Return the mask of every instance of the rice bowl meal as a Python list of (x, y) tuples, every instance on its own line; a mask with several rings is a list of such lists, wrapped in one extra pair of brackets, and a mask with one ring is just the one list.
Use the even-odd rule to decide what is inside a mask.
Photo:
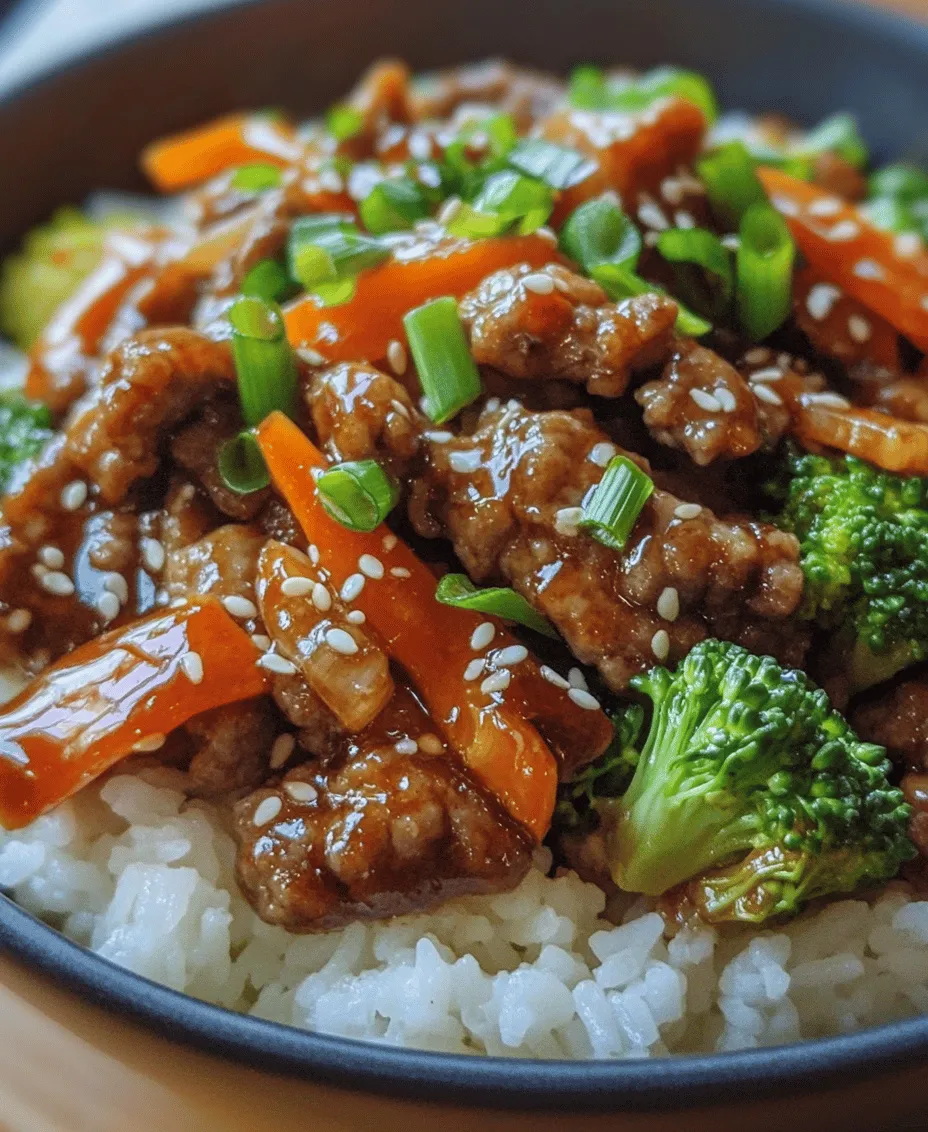
[(852, 116), (840, 112), (809, 131), (775, 115), (720, 114), (710, 83), (693, 71), (577, 68), (568, 80), (494, 61), (418, 77), (386, 60), (321, 119), (296, 123), (277, 110), (232, 115), (149, 145), (141, 159), (157, 197), (100, 193), (30, 233), (0, 272), (0, 638), (5, 689), (0, 715), (0, 890), (72, 939), (124, 968), (211, 1003), (305, 1029), (434, 1051), (549, 1059), (638, 1058), (781, 1045), (928, 1012), (928, 172), (906, 163), (874, 168)]

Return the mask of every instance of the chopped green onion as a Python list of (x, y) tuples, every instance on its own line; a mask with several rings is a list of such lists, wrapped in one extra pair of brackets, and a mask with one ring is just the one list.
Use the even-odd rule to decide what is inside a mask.
[(836, 114), (823, 121), (806, 135), (797, 150), (802, 154), (816, 154), (828, 151), (834, 152), (850, 164), (857, 168), (864, 168), (869, 158), (868, 147), (860, 135), (856, 120), (853, 115), (845, 112)]
[(425, 397), (427, 414), (435, 423), (444, 423), (478, 398), (482, 390), (479, 372), (471, 355), (467, 339), (458, 312), (456, 299), (442, 296), (407, 313), (403, 320), (410, 349)]
[(691, 102), (701, 110), (708, 124), (712, 124), (718, 117), (719, 109), (715, 94), (709, 82), (699, 72), (673, 67), (659, 67), (647, 73), (640, 84), (643, 90), (652, 95), (654, 99), (673, 95)]
[(563, 251), (587, 272), (602, 264), (614, 264), (632, 269), (636, 266), (642, 247), (641, 237), (637, 228), (610, 196), (605, 195), (582, 203), (568, 218), (560, 231), (560, 244)]
[(315, 293), (328, 305), (336, 305), (349, 299), (354, 293), (354, 279), (364, 269), (375, 266), (389, 258), (389, 248), (376, 238), (364, 235), (350, 221), (346, 221), (340, 214), (324, 214), (318, 217), (303, 217), (292, 226), (288, 245), (289, 272), (308, 291)]
[(232, 174), (231, 187), (241, 192), (256, 193), (280, 186), (282, 178), (281, 170), (275, 165), (260, 162), (241, 166)]
[(766, 195), (756, 173), (755, 160), (742, 141), (733, 141), (715, 150), (697, 162), (697, 170), (705, 185), (708, 198), (713, 210), (726, 225), (733, 228), (740, 222), (742, 216), (752, 204), (766, 200)]
[(338, 141), (348, 140), (361, 132), (364, 124), (363, 114), (357, 109), (346, 104), (339, 104), (331, 107), (326, 116), (326, 127), (329, 133)]
[(279, 302), (288, 296), (293, 287), (292, 281), (285, 267), (275, 259), (267, 258), (258, 262), (246, 273), (240, 289), (244, 295), (257, 297), (272, 302)]
[(792, 298), (792, 272), (795, 255), (795, 246), (786, 225), (778, 212), (765, 202), (751, 206), (743, 216), (740, 227), (740, 242), (736, 257), (737, 299), (741, 324), (754, 341), (762, 340), (779, 327), (789, 316)]
[(675, 96), (689, 101), (698, 107), (710, 125), (718, 118), (718, 105), (714, 92), (705, 78), (696, 72), (672, 67), (662, 67), (654, 69), (637, 78), (607, 78), (599, 68), (585, 66), (576, 69), (571, 75), (569, 91), (570, 104), (580, 109), (633, 113), (645, 109), (660, 98)]
[(421, 187), (408, 177), (394, 180), (385, 180), (376, 185), (371, 192), (359, 205), (360, 217), (368, 231), (376, 235), (411, 228), (417, 221), (428, 216), (428, 204)]
[(292, 416), (296, 406), (298, 381), (295, 360), (285, 333), (284, 323), (280, 310), (276, 305), (256, 296), (241, 296), (229, 308), (228, 316), (233, 329), (232, 346), (243, 416), (250, 427), (256, 427), (271, 411), (280, 410)]
[(473, 163), (467, 158), (468, 151), (477, 148), (473, 140), (480, 135), (485, 135), (491, 162), (499, 162), (511, 151), (516, 144), (518, 137), (515, 121), (510, 114), (500, 113), (482, 119), (469, 121), (464, 124), (455, 139), (445, 149), (444, 158), (447, 165), (459, 175), (473, 168)]
[[(594, 267), (589, 274), (613, 300), (617, 301), (647, 293), (655, 293), (667, 294), (664, 288), (643, 278), (626, 266), (608, 263), (604, 263)], [(712, 324), (690, 310), (677, 297), (671, 296), (679, 309), (675, 326), (679, 333), (694, 337), (702, 337), (712, 329)]]
[(596, 170), (596, 163), (575, 150), (540, 139), (526, 139), (517, 143), (509, 153), (507, 159), (510, 166), (527, 175), (543, 182), (554, 189), (561, 190), (567, 189), (583, 181)]
[(471, 204), (463, 204), (447, 225), (449, 233), (471, 239), (499, 235), (515, 227), (520, 234), (529, 234), (545, 223), (549, 217), (554, 203), (552, 190), (542, 182), (506, 169), (489, 177)]
[(219, 449), (217, 464), (219, 473), (226, 487), (238, 494), (246, 495), (267, 487), (270, 482), (270, 477), (256, 437), (251, 431), (246, 430), (225, 442)]
[(614, 550), (622, 550), (644, 506), (654, 489), (654, 483), (638, 466), (625, 456), (615, 456), (608, 464), (602, 478), (582, 507), (582, 517), (578, 525), (589, 532), (600, 542)]
[(373, 459), (341, 463), (328, 468), (316, 482), (316, 489), (321, 503), (332, 518), (350, 530), (370, 532), (379, 526), (398, 502), (400, 491), (397, 481)]
[(724, 304), (730, 299), (734, 285), (734, 276), (731, 253), (714, 233), (706, 229), (698, 228), (684, 229), (677, 228), (660, 232), (657, 247), (661, 255), (670, 262), (693, 264), (705, 270), (718, 280)]
[(870, 200), (859, 206), (861, 210), (875, 226), (884, 230), (895, 232), (903, 232), (917, 229), (917, 223), (907, 203), (898, 197), (887, 196)]
[(525, 598), (510, 588), (498, 587), (478, 589), (465, 574), (446, 574), (439, 582), (435, 595), (436, 600), (444, 604), (498, 617), (503, 620), (519, 624), (550, 638), (557, 638), (558, 634), (547, 619), (537, 612)]
[(601, 69), (591, 65), (582, 65), (573, 69), (569, 77), (569, 85), (568, 96), (571, 106), (583, 110), (601, 110), (606, 108), (604, 104), (608, 98), (608, 94), (605, 77)]
[(928, 197), (928, 174), (915, 166), (903, 163), (898, 163), (881, 168), (870, 177), (869, 188), (871, 197), (890, 197), (906, 202)]

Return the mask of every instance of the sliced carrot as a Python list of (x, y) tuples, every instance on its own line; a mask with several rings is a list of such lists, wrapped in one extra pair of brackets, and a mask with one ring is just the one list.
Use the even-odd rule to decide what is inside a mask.
[(412, 236), (397, 245), (390, 260), (359, 275), (355, 295), (344, 305), (324, 308), (314, 296), (307, 295), (293, 301), (284, 311), (289, 341), (296, 347), (310, 347), (330, 361), (376, 361), (384, 357), (391, 339), (404, 339), (402, 319), (409, 310), (444, 294), (459, 298), (493, 272), (525, 262), (536, 268), (561, 259), (553, 243), (537, 235), (493, 238), (474, 242), (442, 235), (435, 238)]
[(231, 168), (249, 163), (262, 162), (284, 167), (298, 160), (302, 150), (296, 140), (292, 125), (270, 115), (232, 114), (188, 131), (162, 139), (149, 145), (143, 152), (141, 162), (143, 169), (156, 188), (163, 192), (172, 192), (191, 187)]
[(165, 735), (202, 711), (259, 695), (267, 689), (267, 673), (255, 665), (260, 653), (250, 639), (217, 602), (207, 599), (178, 608), (162, 611), (112, 631), (78, 648), (38, 676), (0, 712), (0, 822), (7, 829), (20, 828), (73, 794), (132, 752), (137, 745)]
[(883, 318), (875, 314), (856, 299), (830, 284), (813, 267), (805, 266), (795, 274), (793, 290), (793, 308), (796, 321), (815, 349), (850, 366), (868, 362), (891, 372), (899, 372), (901, 368), (898, 331)]
[(860, 408), (843, 409), (816, 401), (814, 395), (802, 395), (794, 412), (794, 433), (803, 445), (832, 447), (872, 463), (890, 472), (903, 475), (928, 476), (928, 426), (919, 422), (901, 420), (876, 410)]
[[(486, 787), (501, 800), (511, 814), (540, 840), (546, 834), (553, 813), (558, 775), (555, 758), (535, 728), (497, 692), (482, 690), (482, 680), (464, 680), (464, 669), (483, 654), (470, 643), (481, 621), (492, 621), (494, 648), (517, 643), (499, 622), (435, 601), (436, 578), (405, 544), (382, 527), (370, 533), (352, 532), (331, 519), (317, 499), (312, 471), (327, 464), (324, 457), (299, 428), (281, 413), (272, 413), (258, 429), (258, 439), (274, 483), (292, 509), (336, 590), (348, 577), (376, 561), (383, 567), (383, 577), (369, 580), (353, 603), (381, 635), (393, 657), (404, 667), (447, 740)], [(550, 685), (552, 697), (559, 690)]]
[(818, 186), (799, 180), (779, 170), (764, 167), (758, 173), (773, 206), (781, 212), (803, 256), (822, 277), (835, 284), (888, 322), (922, 350), (928, 352), (928, 252), (921, 246), (911, 255), (900, 253), (896, 237), (873, 226), (859, 209)]

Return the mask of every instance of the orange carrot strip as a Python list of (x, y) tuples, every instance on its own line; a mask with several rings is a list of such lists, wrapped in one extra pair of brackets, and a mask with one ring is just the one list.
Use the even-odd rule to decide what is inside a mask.
[(826, 279), (836, 284), (871, 310), (885, 319), (923, 351), (928, 351), (928, 254), (923, 247), (910, 256), (899, 254), (894, 235), (877, 229), (857, 208), (819, 187), (797, 179), (779, 170), (763, 168), (757, 171), (773, 205), (783, 215), (800, 250), (810, 265)]
[(168, 733), (202, 711), (259, 695), (267, 689), (267, 673), (255, 666), (260, 653), (250, 639), (215, 600), (207, 599), (178, 608), (162, 611), (112, 631), (78, 648), (42, 673), (0, 711), (0, 822), (7, 829), (19, 828), (66, 799), (132, 752), (136, 744)]
[(284, 167), (297, 160), (301, 152), (292, 126), (274, 117), (264, 115), (232, 114), (186, 132), (167, 137), (151, 144), (143, 151), (141, 162), (144, 172), (161, 192), (170, 192), (188, 188), (236, 166), (256, 162), (262, 162)]
[(284, 311), (288, 337), (295, 347), (311, 347), (331, 362), (355, 360), (377, 361), (385, 356), (390, 340), (404, 338), (402, 318), (411, 309), (439, 296), (451, 295), (458, 299), (492, 272), (524, 262), (536, 267), (561, 260), (554, 245), (543, 237), (532, 235), (471, 241), (444, 236), (435, 241), (414, 236), (395, 248), (392, 259), (359, 275), (355, 294), (349, 302), (335, 307), (323, 307), (314, 296), (307, 295), (294, 300)]
[(796, 322), (809, 339), (816, 350), (837, 359), (847, 366), (870, 362), (891, 372), (900, 372), (899, 335), (895, 328), (851, 296), (836, 290), (812, 267), (804, 266), (795, 275), (793, 289), (793, 306)]
[[(353, 605), (362, 611), (415, 684), (435, 722), (475, 775), (501, 800), (510, 813), (540, 840), (546, 834), (553, 813), (558, 775), (555, 759), (536, 729), (505, 702), (501, 693), (481, 691), (481, 680), (464, 681), (464, 668), (483, 653), (471, 646), (471, 637), (480, 624), (491, 619), (435, 601), (436, 578), (402, 541), (396, 540), (383, 525), (372, 533), (352, 532), (331, 519), (317, 499), (312, 472), (327, 461), (300, 429), (281, 413), (272, 413), (258, 429), (258, 439), (274, 483), (293, 510), (336, 590), (363, 565), (361, 556), (370, 555), (384, 567), (383, 578), (368, 580)], [(516, 643), (500, 623), (493, 620), (495, 647)]]

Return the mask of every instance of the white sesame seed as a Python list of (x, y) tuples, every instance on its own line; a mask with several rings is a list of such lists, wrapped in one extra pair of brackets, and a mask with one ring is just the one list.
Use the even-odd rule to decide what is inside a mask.
[(708, 412), (717, 412), (721, 411), (722, 406), (716, 397), (702, 389), (694, 388), (689, 390), (689, 395), (692, 401), (700, 408)]
[(496, 631), (495, 625), (492, 622), (484, 621), (477, 626), (473, 632), (470, 641), (470, 646), (473, 651), (482, 651), (490, 645), (495, 635)]
[(355, 600), (362, 592), (366, 583), (366, 578), (361, 573), (354, 573), (347, 578), (341, 587), (340, 594), (341, 600), (349, 603)]
[(807, 211), (810, 215), (822, 217), (835, 215), (841, 211), (843, 207), (843, 202), (839, 199), (835, 197), (824, 197), (810, 203), (807, 207)]
[(534, 235), (539, 238), (541, 238), (553, 244), (557, 244), (558, 240), (557, 234), (548, 226), (544, 225), (535, 230)]
[(253, 815), (253, 824), (257, 827), (265, 825), (276, 818), (282, 809), (282, 800), (277, 795), (272, 795), (263, 799), (256, 808)]
[(449, 457), (449, 465), (452, 471), (463, 474), (468, 473), (472, 473), (478, 470), (480, 466), (482, 457), (479, 449), (475, 449), (468, 451), (453, 451)]
[(81, 508), (86, 501), (88, 494), (88, 488), (86, 483), (78, 479), (67, 484), (61, 491), (60, 500), (63, 509), (69, 512), (73, 512)]
[(583, 516), (583, 507), (573, 506), (559, 509), (555, 514), (555, 530), (560, 534), (567, 536), (575, 536), (578, 532), (578, 526)]
[(399, 579), (406, 579), (411, 576), (410, 571), (404, 567), (392, 567), (389, 572), (392, 577)]
[(772, 355), (770, 350), (765, 347), (754, 347), (746, 352), (744, 356), (744, 361), (750, 365), (762, 365), (769, 361)]
[(832, 241), (845, 241), (857, 238), (860, 234), (860, 227), (854, 220), (842, 220), (826, 233), (826, 238)]
[(465, 668), (463, 675), (464, 680), (468, 682), (472, 682), (480, 677), (484, 671), (485, 663), (484, 658), (477, 658), (470, 661)]
[(525, 661), (528, 657), (528, 649), (521, 645), (510, 645), (496, 652), (493, 657), (493, 660), (496, 665), (503, 667), (511, 667)]
[(670, 640), (666, 630), (660, 629), (653, 636), (651, 642), (651, 648), (654, 655), (658, 660), (662, 660), (666, 659), (669, 653)]
[(296, 350), (297, 355), (308, 365), (316, 367), (326, 364), (326, 358), (316, 350), (306, 347), (298, 347)]
[(851, 337), (854, 341), (862, 344), (867, 342), (871, 338), (872, 332), (872, 327), (869, 321), (859, 314), (854, 314), (848, 317), (848, 330)]
[(295, 747), (295, 736), (290, 733), (281, 733), (274, 741), (271, 748), (269, 759), (269, 767), (273, 770), (280, 769), (289, 759)]
[(335, 651), (342, 655), (348, 656), (358, 653), (358, 646), (352, 635), (345, 630), (338, 628), (333, 628), (326, 631), (325, 636), (326, 643)]
[(670, 622), (674, 622), (678, 618), (680, 610), (680, 604), (678, 591), (675, 587), (667, 586), (661, 593), (657, 601), (656, 608), (658, 613), (661, 618)]
[(303, 576), (292, 576), (284, 579), (281, 584), (281, 592), (284, 596), (291, 597), (301, 597), (306, 595), (313, 591), (315, 583), (310, 578)]
[(41, 548), (38, 552), (38, 557), (45, 566), (52, 570), (58, 570), (62, 569), (65, 563), (65, 557), (62, 551), (58, 547), (49, 545)]
[(752, 386), (752, 391), (757, 399), (772, 405), (782, 405), (782, 400), (776, 392), (764, 384), (757, 384)]
[(296, 802), (305, 803), (309, 803), (315, 801), (318, 796), (318, 791), (311, 783), (298, 781), (293, 781), (286, 784), (284, 788), (289, 797)]
[(604, 468), (608, 465), (610, 461), (617, 453), (617, 449), (614, 444), (607, 442), (597, 442), (590, 451), (588, 455), (588, 459), (597, 466)]
[(180, 667), (184, 674), (193, 684), (197, 685), (201, 683), (204, 677), (204, 667), (202, 658), (198, 652), (190, 651), (182, 656), (180, 660)]
[(314, 544), (310, 544), (308, 547), (308, 556), (311, 562), (314, 566), (318, 565), (320, 560), (320, 553), (318, 547)]
[(737, 408), (737, 401), (733, 393), (727, 387), (721, 386), (715, 389), (713, 393), (723, 412), (729, 413), (734, 412)]
[(759, 383), (781, 381), (785, 373), (782, 370), (776, 367), (771, 367), (758, 370), (750, 375), (750, 381)]
[(132, 747), (133, 752), (138, 753), (146, 753), (160, 750), (164, 745), (166, 741), (166, 735), (162, 733), (154, 733), (138, 741)]
[(894, 242), (894, 247), (896, 254), (905, 258), (909, 258), (919, 253), (922, 246), (922, 241), (918, 234), (914, 232), (903, 232), (896, 236)]
[(547, 665), (542, 665), (539, 670), (543, 679), (557, 687), (563, 690), (567, 690), (570, 686), (569, 682), (561, 675)]
[(770, 197), (771, 202), (776, 209), (783, 214), (789, 216), (797, 216), (799, 212), (799, 206), (792, 198), (779, 194), (775, 194)]
[(599, 710), (600, 704), (593, 695), (583, 688), (571, 687), (568, 692), (568, 696), (571, 701), (578, 706), (586, 710)]
[(144, 565), (150, 573), (157, 573), (163, 569), (166, 557), (164, 546), (159, 540), (152, 538), (143, 538), (140, 543), (140, 548)]
[(8, 631), (12, 633), (17, 634), (24, 632), (28, 629), (32, 622), (33, 616), (29, 610), (20, 608), (12, 611), (7, 617), (6, 624)]
[(484, 679), (480, 685), (480, 689), (482, 693), (488, 694), (505, 691), (508, 687), (511, 681), (511, 673), (504, 669), (493, 673)]
[(486, 401), (484, 408), (487, 413), (496, 413), (501, 407), (501, 398), (493, 396)]
[(571, 687), (588, 690), (588, 685), (585, 677), (581, 669), (577, 667), (571, 667), (568, 672), (567, 679)]
[(222, 599), (222, 603), (225, 608), (233, 617), (241, 619), (248, 619), (255, 618), (258, 612), (257, 608), (253, 602), (243, 596), (237, 595), (228, 595)]
[(395, 398), (390, 401), (391, 406), (394, 410), (396, 412), (408, 420), (411, 419), (409, 409), (401, 402)]
[(418, 742), (414, 739), (408, 737), (398, 741), (393, 745), (396, 752), (402, 755), (411, 755), (416, 753), (418, 749)]
[(373, 555), (366, 553), (360, 556), (358, 560), (358, 566), (363, 575), (374, 580), (378, 580), (383, 578), (385, 571), (383, 563)]
[(129, 596), (129, 590), (127, 580), (120, 574), (112, 572), (105, 575), (102, 582), (103, 588), (109, 592), (115, 594), (121, 604), (127, 604)]
[(423, 433), (426, 439), (433, 443), (441, 444), (448, 443), (455, 439), (454, 434), (445, 430), (431, 430)]
[(803, 395), (803, 400), (805, 403), (824, 406), (844, 410), (849, 409), (851, 406), (848, 400), (833, 392), (823, 392), (821, 393), (811, 393)]
[(168, 604), (170, 608), (179, 608), (185, 606), (188, 601), (187, 597), (180, 595), (171, 598)]
[(335, 169), (328, 169), (321, 171), (318, 175), (318, 182), (321, 189), (333, 193), (341, 193), (344, 189), (344, 183), (343, 179)]
[(673, 205), (678, 205), (682, 203), (685, 195), (685, 188), (682, 182), (678, 178), (672, 177), (667, 177), (660, 183), (660, 192), (662, 197), (669, 203)]
[(118, 615), (120, 611), (120, 603), (118, 597), (114, 594), (108, 591), (104, 591), (98, 597), (96, 601), (96, 609), (106, 622), (114, 620)]
[(330, 592), (326, 586), (320, 582), (314, 582), (311, 587), (311, 600), (315, 608), (321, 612), (326, 612), (331, 608), (332, 602), (332, 597)]
[(793, 363), (794, 359), (790, 353), (786, 352), (782, 352), (777, 355), (776, 362), (780, 369), (784, 370), (788, 370)]
[(638, 218), (643, 225), (650, 228), (660, 230), (668, 229), (670, 225), (666, 217), (663, 212), (655, 202), (649, 200), (644, 202), (638, 207), (637, 214)]
[(842, 297), (842, 289), (827, 283), (817, 283), (810, 288), (806, 298), (806, 308), (810, 316), (817, 321), (821, 321), (828, 317), (837, 301)]
[(50, 571), (43, 574), (40, 580), (41, 587), (48, 592), (56, 596), (69, 596), (73, 594), (75, 589), (73, 581), (64, 573), (57, 571)]
[(445, 225), (449, 223), (457, 214), (460, 210), (462, 205), (460, 198), (453, 196), (444, 203), (436, 215), (436, 219), (440, 224)]
[(528, 291), (541, 295), (548, 295), (554, 292), (554, 281), (550, 275), (542, 272), (536, 272), (527, 275), (521, 280), (523, 287)]
[(262, 651), (266, 651), (270, 649), (272, 644), (270, 637), (263, 634), (253, 634), (250, 639), (256, 647)]
[(729, 233), (722, 236), (720, 240), (723, 246), (732, 251), (738, 252), (740, 248), (741, 244), (740, 236), (734, 233)]
[(408, 364), (407, 352), (402, 343), (398, 339), (391, 340), (387, 348), (387, 359), (390, 366), (394, 373), (398, 376), (402, 376), (406, 371)]
[(442, 753), (444, 749), (444, 745), (439, 737), (433, 733), (426, 733), (418, 737), (418, 748), (429, 755), (437, 755)]
[(256, 665), (276, 674), (285, 675), (292, 675), (296, 673), (298, 667), (279, 654), (268, 652), (259, 658)]
[(872, 259), (865, 258), (858, 261), (853, 268), (853, 274), (859, 278), (873, 280), (881, 280), (885, 278), (885, 270), (879, 263)]
[(693, 503), (682, 503), (677, 505), (674, 511), (674, 516), (682, 520), (688, 520), (697, 518), (701, 514), (702, 510), (701, 505)]
[(389, 533), (382, 538), (382, 546), (385, 552), (390, 552), (396, 547), (398, 540), (396, 535)]
[(349, 623), (358, 625), (366, 623), (366, 615), (362, 610), (357, 609), (346, 612), (345, 618)]
[(691, 229), (696, 227), (696, 221), (692, 214), (685, 210), (677, 210), (674, 216), (675, 225), (679, 228), (684, 229)]

